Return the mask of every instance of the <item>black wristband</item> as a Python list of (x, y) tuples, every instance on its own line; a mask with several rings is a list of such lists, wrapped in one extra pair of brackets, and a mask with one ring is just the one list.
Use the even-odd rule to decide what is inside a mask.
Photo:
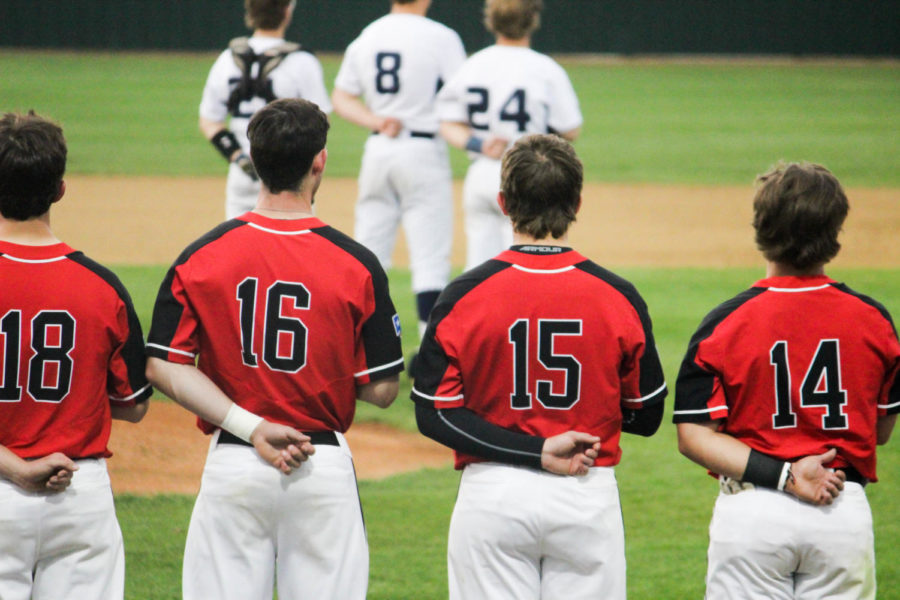
[(779, 489), (779, 485), (781, 484), (782, 474), (785, 469), (786, 462), (771, 457), (755, 450), (751, 449), (750, 453), (744, 473), (741, 479), (745, 482), (753, 484), (757, 486), (773, 489)]
[(222, 129), (215, 134), (210, 140), (214, 147), (230, 162), (234, 152), (241, 149), (240, 145), (234, 134), (226, 129)]

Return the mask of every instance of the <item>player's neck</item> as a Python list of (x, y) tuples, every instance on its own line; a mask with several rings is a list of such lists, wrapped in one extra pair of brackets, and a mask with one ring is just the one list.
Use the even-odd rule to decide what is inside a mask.
[(50, 227), (49, 211), (42, 216), (24, 221), (19, 221), (0, 217), (0, 240), (21, 245), (42, 246), (60, 243), (59, 239), (54, 235)]
[(530, 37), (526, 36), (526, 37), (520, 39), (516, 39), (508, 38), (502, 35), (498, 35), (496, 41), (496, 45), (502, 46), (521, 47), (530, 47)]
[(559, 238), (548, 237), (537, 239), (526, 234), (514, 231), (513, 236), (513, 245), (546, 246), (552, 246), (569, 247), (568, 238), (567, 233)]
[(408, 14), (420, 16), (426, 16), (430, 3), (430, 1), (419, 1), (407, 4), (393, 4), (391, 10), (391, 14)]
[(768, 260), (766, 270), (766, 277), (781, 277), (790, 276), (794, 277), (811, 276), (825, 275), (824, 264), (819, 264), (807, 269), (799, 269), (787, 264)]
[(271, 194), (264, 191), (259, 196), (256, 207), (252, 212), (274, 219), (289, 220), (314, 217), (312, 209), (313, 199), (311, 195), (304, 192), (282, 192), (278, 194)]

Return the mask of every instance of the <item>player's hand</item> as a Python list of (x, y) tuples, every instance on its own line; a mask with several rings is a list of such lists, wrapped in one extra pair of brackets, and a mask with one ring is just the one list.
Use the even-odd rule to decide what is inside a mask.
[(240, 152), (232, 161), (238, 166), (254, 181), (259, 181), (258, 175), (249, 156), (243, 152)]
[(266, 421), (262, 421), (252, 432), (250, 440), (257, 452), (264, 460), (283, 473), (287, 475), (297, 468), (315, 452), (315, 448), (312, 444), (309, 437), (291, 427)]
[(78, 470), (78, 465), (68, 457), (58, 452), (38, 459), (23, 461), (22, 469), (13, 480), (18, 486), (29, 492), (44, 492), (54, 494), (64, 491), (71, 483), (74, 472)]
[(600, 438), (583, 432), (569, 431), (546, 439), (543, 446), (541, 460), (542, 467), (546, 470), (560, 475), (581, 476), (586, 475), (597, 457), (600, 449)]
[(378, 133), (392, 138), (397, 137), (403, 128), (403, 122), (397, 119), (390, 117), (382, 117), (377, 128)]
[(792, 477), (785, 486), (785, 491), (804, 501), (819, 506), (831, 504), (844, 488), (845, 474), (841, 471), (834, 471), (823, 466), (834, 460), (837, 452), (834, 448), (823, 454), (805, 457), (793, 463), (791, 467)]
[(489, 135), (483, 140), (481, 153), (485, 156), (495, 159), (500, 159), (509, 144), (509, 140), (505, 138), (493, 135)]

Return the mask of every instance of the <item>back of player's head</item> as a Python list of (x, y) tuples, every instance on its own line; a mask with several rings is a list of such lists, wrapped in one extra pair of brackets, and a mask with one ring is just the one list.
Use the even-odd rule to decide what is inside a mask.
[(537, 239), (562, 237), (575, 218), (579, 207), (583, 182), (583, 167), (571, 144), (556, 135), (530, 135), (519, 139), (503, 157), (501, 171), (501, 189), (504, 195), (506, 209), (515, 230)]
[(486, 28), (493, 33), (510, 39), (517, 40), (530, 36), (540, 26), (540, 16), (543, 6), (543, 0), (486, 0), (484, 8), (484, 20)]
[(312, 102), (302, 99), (281, 99), (272, 102), (256, 113), (250, 121), (247, 132), (251, 148), (251, 159), (261, 180), (272, 193), (279, 193), (283, 191), (298, 191), (304, 178), (309, 172), (315, 157), (326, 145), (329, 123), (326, 115)]
[(296, 0), (244, 0), (245, 10), (245, 23), (248, 28), (253, 29), (273, 30), (279, 28), (285, 20), (286, 10)]
[(62, 129), (57, 125), (31, 112), (26, 115), (7, 113), (0, 120), (0, 214), (9, 219), (25, 220), (43, 215), (58, 198), (66, 165), (67, 148)]
[(849, 210), (848, 200), (842, 187), (834, 175), (823, 166), (809, 163), (791, 163), (776, 166), (773, 170), (757, 178), (758, 188), (754, 201), (754, 218), (753, 223), (757, 245), (767, 260), (789, 265), (801, 271), (826, 263), (836, 256), (840, 248), (837, 238)]

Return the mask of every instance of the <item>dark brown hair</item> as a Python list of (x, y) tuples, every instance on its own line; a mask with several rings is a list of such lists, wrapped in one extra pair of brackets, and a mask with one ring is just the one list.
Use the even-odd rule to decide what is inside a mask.
[(25, 115), (7, 113), (0, 120), (0, 212), (5, 218), (23, 221), (42, 215), (48, 211), (52, 203), (58, 198), (66, 166), (67, 148), (62, 129), (57, 125), (37, 115), (33, 111)]
[(273, 30), (279, 28), (283, 23), (285, 18), (286, 10), (293, 0), (245, 0), (245, 23), (248, 28), (253, 29)]
[(503, 157), (501, 171), (501, 188), (506, 200), (506, 209), (516, 231), (540, 240), (551, 235), (555, 239), (564, 235), (575, 218), (580, 203), (583, 180), (583, 167), (571, 144), (556, 135), (530, 135), (519, 139)]
[(799, 270), (806, 270), (817, 265), (826, 263), (836, 256), (841, 246), (837, 238), (849, 210), (849, 204), (844, 191), (835, 176), (823, 166), (809, 163), (790, 163), (777, 166), (769, 172), (757, 178), (758, 189), (754, 201), (754, 216), (753, 225), (756, 232), (755, 239), (758, 247), (767, 260), (789, 265)]
[(251, 147), (251, 159), (261, 180), (271, 192), (276, 194), (285, 191), (298, 191), (303, 180), (310, 170), (314, 157), (325, 147), (329, 125), (327, 117), (315, 103), (302, 99), (286, 99), (273, 101), (255, 114), (248, 125), (248, 136)]
[(509, 39), (518, 40), (531, 35), (540, 25), (540, 14), (543, 8), (543, 0), (486, 0), (484, 8), (484, 23), (488, 30), (495, 34), (501, 35)]

